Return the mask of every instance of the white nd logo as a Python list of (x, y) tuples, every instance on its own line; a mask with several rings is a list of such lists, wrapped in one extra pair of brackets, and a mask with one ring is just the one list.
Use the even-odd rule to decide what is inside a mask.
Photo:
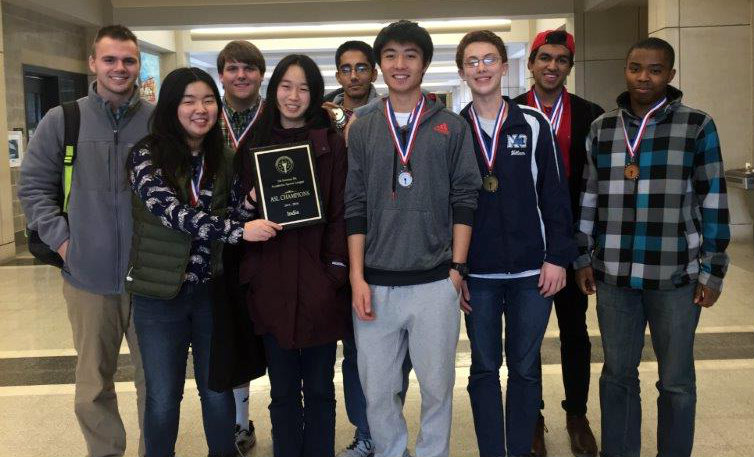
[(282, 156), (275, 160), (275, 167), (279, 173), (284, 174), (288, 174), (293, 170), (294, 166), (293, 160), (288, 156)]

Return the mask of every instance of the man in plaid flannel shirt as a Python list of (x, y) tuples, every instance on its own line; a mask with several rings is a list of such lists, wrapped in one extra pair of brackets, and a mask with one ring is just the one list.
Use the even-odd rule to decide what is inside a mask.
[(707, 114), (681, 104), (682, 92), (669, 85), (675, 74), (673, 48), (661, 39), (649, 38), (631, 46), (624, 69), (628, 90), (619, 96), (617, 108), (594, 121), (587, 142), (587, 161), (578, 234), (580, 256), (575, 263), (577, 283), (584, 293), (597, 293), (597, 310), (605, 359), (600, 381), (602, 456), (639, 456), (641, 448), (641, 408), (638, 373), (647, 322), (659, 368), (657, 443), (659, 456), (690, 456), (693, 443), (696, 400), (695, 372), (693, 355), (694, 335), (702, 307), (712, 306), (719, 296), (729, 260), (725, 252), (729, 240), (728, 209), (719, 140), (713, 120)]
[[(250, 137), (252, 127), (263, 107), (264, 101), (259, 94), (265, 71), (265, 60), (260, 50), (253, 44), (244, 40), (236, 40), (228, 43), (219, 54), (217, 60), (217, 69), (224, 91), (222, 114), (219, 120), (227, 147), (236, 151), (244, 140)], [(236, 423), (235, 427), (236, 445), (239, 453), (244, 456), (256, 443), (254, 424), (249, 418), (249, 385), (247, 383), (233, 389), (236, 407)], [(228, 245), (224, 251), (225, 272), (238, 272), (238, 262), (240, 261), (241, 247)], [(241, 304), (236, 309), (245, 314), (246, 310), (243, 298), (235, 288), (231, 286), (231, 300)]]

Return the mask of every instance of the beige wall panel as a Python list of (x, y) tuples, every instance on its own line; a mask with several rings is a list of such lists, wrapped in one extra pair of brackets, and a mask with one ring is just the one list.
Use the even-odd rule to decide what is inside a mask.
[(649, 34), (650, 36), (662, 39), (670, 43), (676, 52), (675, 63), (676, 74), (672, 84), (682, 89), (681, 59), (682, 57), (680, 54), (680, 28), (666, 28)]
[(731, 46), (730, 43), (744, 43), (752, 38), (750, 27), (736, 26), (737, 27), (697, 28), (681, 29), (681, 68), (683, 72), (682, 87), (686, 104), (704, 111), (713, 116), (720, 134), (724, 157), (728, 167), (739, 167), (752, 158), (751, 130), (753, 124), (751, 106), (749, 102), (752, 96), (752, 80), (751, 67), (740, 62), (750, 62), (752, 58), (750, 46)]
[(586, 46), (585, 60), (623, 59), (629, 45), (639, 39), (639, 22), (640, 16), (638, 8), (614, 8), (604, 11), (592, 12), (585, 14), (584, 25), (585, 32), (583, 42)]
[(582, 61), (576, 61), (572, 70), (573, 79), (575, 80), (574, 86), (569, 89), (574, 91), (579, 96), (585, 97), (585, 63)]
[(751, 3), (750, 0), (680, 0), (680, 27), (722, 25), (740, 25), (749, 23)]
[(648, 0), (647, 4), (648, 12), (648, 34), (652, 34), (652, 33), (667, 27), (677, 27), (679, 24), (679, 9), (678, 5), (680, 0)]
[(616, 107), (616, 99), (619, 94), (626, 90), (624, 71), (624, 59), (614, 60), (590, 61), (584, 63), (585, 83), (583, 95), (586, 99), (598, 104), (604, 109), (608, 111)]

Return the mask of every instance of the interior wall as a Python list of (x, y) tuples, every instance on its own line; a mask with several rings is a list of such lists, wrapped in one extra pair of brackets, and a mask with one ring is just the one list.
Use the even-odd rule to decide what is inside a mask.
[[(7, 125), (3, 132), (17, 128), (25, 128), (25, 107), (22, 65), (26, 64), (78, 73), (88, 73), (87, 60), (89, 46), (87, 27), (76, 25), (7, 3), (3, 3), (2, 12), (4, 56), (5, 110), (7, 117)], [(16, 239), (21, 240), (26, 223), (17, 194), (16, 185), (21, 168), (10, 168), (13, 231)], [(28, 138), (25, 131), (25, 143)]]

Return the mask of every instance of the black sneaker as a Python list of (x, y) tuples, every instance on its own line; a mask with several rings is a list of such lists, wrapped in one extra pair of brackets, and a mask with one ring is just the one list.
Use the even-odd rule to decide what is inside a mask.
[(241, 456), (245, 456), (256, 443), (255, 429), (252, 421), (249, 419), (249, 426), (248, 430), (241, 428), (237, 423), (235, 426), (235, 443), (237, 451)]

